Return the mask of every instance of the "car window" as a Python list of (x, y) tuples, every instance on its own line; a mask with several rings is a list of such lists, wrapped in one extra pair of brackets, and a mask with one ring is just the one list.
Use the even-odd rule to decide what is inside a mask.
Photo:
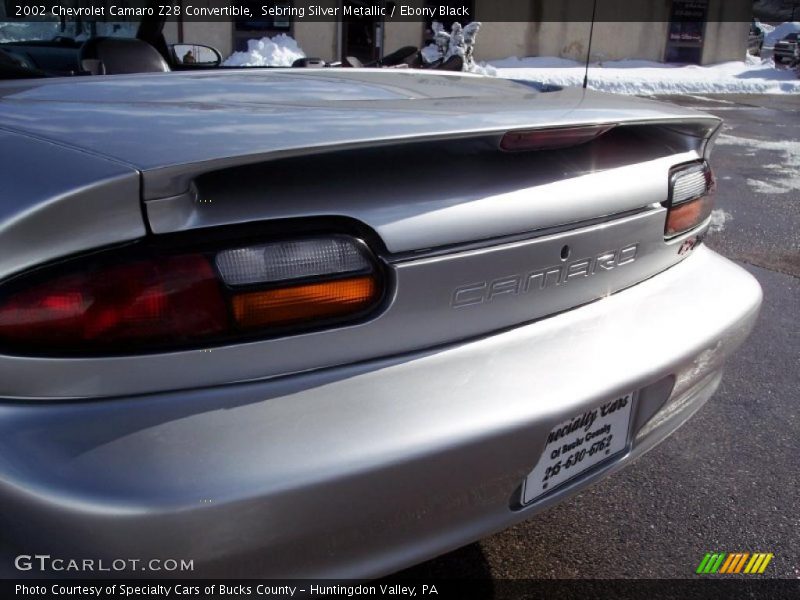
[(93, 21), (84, 19), (79, 21), (73, 20), (61, 21), (55, 18), (53, 20), (32, 22), (28, 21), (6, 21), (0, 22), (0, 43), (36, 42), (58, 40), (72, 40), (76, 42), (83, 42), (90, 38), (103, 36), (124, 37), (135, 37), (138, 29), (138, 22)]

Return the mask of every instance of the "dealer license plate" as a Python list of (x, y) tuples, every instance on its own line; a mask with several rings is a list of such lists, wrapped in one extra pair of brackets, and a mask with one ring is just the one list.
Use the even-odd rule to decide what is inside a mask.
[(534, 469), (524, 481), (522, 493), (522, 503), (527, 505), (561, 485), (579, 476), (599, 463), (626, 449), (634, 395), (632, 392), (608, 401), (597, 407), (583, 412), (559, 424), (550, 431), (545, 449)]

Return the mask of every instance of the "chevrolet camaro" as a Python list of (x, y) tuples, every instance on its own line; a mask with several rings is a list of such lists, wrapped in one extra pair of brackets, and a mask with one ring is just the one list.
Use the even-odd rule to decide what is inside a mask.
[[(644, 99), (456, 73), (381, 69), (224, 69), (108, 74), (114, 57), (82, 58), (86, 75), (51, 77), (27, 64), (48, 53), (34, 45), (8, 47), (0, 90), (0, 525), (3, 549), (13, 556), (192, 559), (196, 576), (371, 578), (398, 571), (534, 516), (641, 457), (699, 410), (719, 385), (725, 360), (745, 340), (758, 314), (762, 292), (752, 276), (703, 245), (715, 192), (710, 156), (721, 122), (712, 115)], [(138, 43), (117, 43), (126, 53)]]

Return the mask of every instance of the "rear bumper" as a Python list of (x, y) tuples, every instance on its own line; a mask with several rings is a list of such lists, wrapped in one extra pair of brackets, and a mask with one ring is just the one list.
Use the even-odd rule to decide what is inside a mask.
[[(635, 459), (666, 437), (705, 402), (719, 383), (723, 361), (751, 331), (762, 299), (758, 282), (737, 266), (702, 247), (683, 262), (656, 277), (600, 301), (537, 322), (472, 341), (408, 355), (251, 384), (101, 401), (46, 404), (4, 403), (0, 410), (0, 528), (13, 552), (65, 557), (192, 559), (196, 576), (371, 577), (389, 573), (469, 542), (527, 518)], [(618, 394), (640, 389), (629, 451), (523, 510), (514, 506), (522, 480), (536, 463), (552, 425)]]

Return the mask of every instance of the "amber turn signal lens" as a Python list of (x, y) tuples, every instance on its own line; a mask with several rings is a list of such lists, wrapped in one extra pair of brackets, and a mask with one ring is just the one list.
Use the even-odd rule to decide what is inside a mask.
[(361, 312), (378, 301), (380, 294), (380, 287), (372, 276), (361, 276), (309, 284), (237, 294), (232, 299), (233, 312), (236, 321), (242, 328), (272, 327), (295, 323), (306, 320), (315, 320), (338, 317)]
[(699, 225), (708, 218), (711, 213), (713, 204), (711, 196), (704, 196), (677, 206), (670, 208), (667, 217), (665, 229), (665, 236), (669, 238), (678, 235)]

